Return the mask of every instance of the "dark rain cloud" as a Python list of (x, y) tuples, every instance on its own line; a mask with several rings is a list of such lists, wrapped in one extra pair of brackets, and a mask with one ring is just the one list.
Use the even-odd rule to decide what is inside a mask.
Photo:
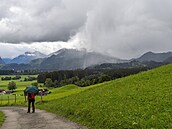
[(84, 2), (79, 0), (43, 0), (1, 0), (0, 9), (0, 42), (18, 43), (23, 42), (32, 42), (55, 41), (67, 41), (71, 36), (75, 35), (79, 28), (85, 23), (86, 19), (87, 10), (91, 7), (90, 4), (91, 3), (89, 0)]

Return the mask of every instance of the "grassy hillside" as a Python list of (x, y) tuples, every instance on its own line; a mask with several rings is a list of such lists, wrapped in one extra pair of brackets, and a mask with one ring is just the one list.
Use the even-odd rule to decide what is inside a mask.
[(91, 128), (98, 129), (112, 129), (119, 128), (117, 129), (132, 128), (160, 128), (158, 129), (167, 128), (172, 128), (172, 65), (167, 65), (147, 72), (143, 72), (139, 74), (116, 80), (100, 84), (100, 87), (91, 88), (87, 90), (81, 91), (80, 93), (71, 95), (67, 97), (56, 99), (47, 103), (42, 103), (39, 107), (63, 116), (87, 126)]
[(0, 127), (1, 127), (3, 122), (5, 118), (5, 114), (4, 116), (3, 112), (0, 111)]

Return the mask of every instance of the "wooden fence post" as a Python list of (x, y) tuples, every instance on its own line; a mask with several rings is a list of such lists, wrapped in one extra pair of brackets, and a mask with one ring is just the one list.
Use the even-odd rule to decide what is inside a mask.
[(9, 95), (8, 97), (8, 106), (9, 104)]
[(2, 105), (2, 96), (0, 94), (1, 98), (0, 99)]
[(16, 103), (16, 93), (15, 95), (15, 105)]
[(1, 96), (0, 100), (1, 102), (1, 106), (2, 104), (2, 96), (0, 95)]
[(42, 90), (41, 93), (41, 101), (39, 102), (42, 102)]

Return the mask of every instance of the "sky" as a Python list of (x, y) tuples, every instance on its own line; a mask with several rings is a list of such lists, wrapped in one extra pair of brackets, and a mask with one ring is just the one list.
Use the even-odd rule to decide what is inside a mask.
[(159, 52), (166, 52), (172, 50), (172, 14), (171, 16), (172, 8), (172, 0), (47, 0), (0, 0), (0, 57), (8, 57), (12, 58), (27, 51), (39, 51), (46, 54), (49, 54), (63, 48), (73, 48), (80, 49), (85, 48), (89, 51), (93, 51), (98, 52), (120, 58), (127, 59), (139, 56), (148, 51)]

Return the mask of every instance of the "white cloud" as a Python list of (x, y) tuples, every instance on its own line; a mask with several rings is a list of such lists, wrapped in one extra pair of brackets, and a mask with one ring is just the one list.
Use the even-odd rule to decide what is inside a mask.
[(0, 43), (0, 55), (1, 57), (6, 58), (8, 57), (13, 58), (21, 54), (23, 54), (27, 51), (34, 52), (34, 51), (38, 51), (48, 55), (49, 54), (63, 48), (76, 48), (74, 41), (73, 43), (71, 42), (70, 44), (66, 42), (46, 42), (38, 43), (40, 42), (35, 42), (30, 44), (24, 43), (19, 44), (7, 43)]

